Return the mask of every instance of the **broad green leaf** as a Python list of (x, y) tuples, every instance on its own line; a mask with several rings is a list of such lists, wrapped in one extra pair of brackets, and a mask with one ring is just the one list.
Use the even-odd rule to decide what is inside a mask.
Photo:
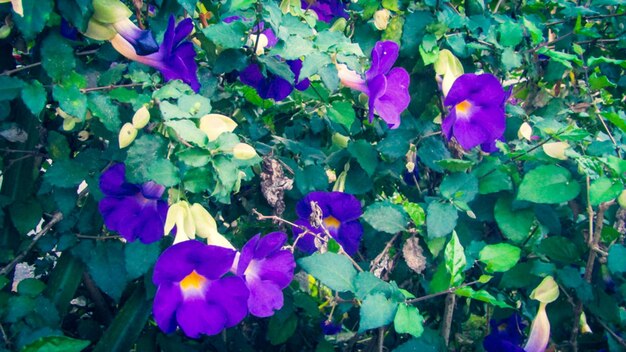
[(580, 191), (580, 186), (572, 177), (571, 173), (566, 169), (553, 165), (544, 165), (536, 168), (530, 171), (525, 175), (519, 188), (517, 199), (538, 203), (543, 203), (554, 204), (568, 201), (576, 197)]
[(378, 293), (382, 293), (387, 295), (391, 293), (391, 289), (390, 284), (384, 281), (377, 277), (373, 274), (369, 272), (360, 272), (355, 276), (354, 284), (356, 289), (355, 294), (359, 299), (363, 299), (367, 296), (371, 294)]
[(407, 201), (403, 203), (403, 207), (406, 212), (414, 223), (414, 225), (418, 227), (423, 225), (425, 223), (426, 215), (424, 210), (419, 204), (413, 203)]
[(398, 232), (406, 230), (406, 225), (408, 221), (407, 215), (402, 206), (384, 201), (386, 202), (377, 202), (367, 207), (362, 217), (368, 224), (378, 231), (394, 234)]
[(82, 275), (84, 271), (84, 265), (80, 260), (69, 251), (65, 251), (58, 260), (54, 268), (49, 277), (45, 293), (54, 304), (61, 315), (63, 316), (70, 305), (70, 301), (75, 297), (75, 293), (82, 281)]
[(502, 195), (495, 204), (494, 212), (494, 216), (499, 228), (503, 233), (505, 237), (515, 243), (521, 243), (526, 240), (530, 233), (535, 219), (535, 215), (533, 209), (513, 209), (512, 204), (514, 198), (510, 195)]
[(448, 171), (455, 172), (462, 172), (470, 168), (474, 164), (472, 161), (457, 159), (442, 159), (444, 160), (439, 160), (435, 162), (439, 166)]
[(72, 253), (80, 258), (86, 264), (89, 273), (98, 287), (115, 301), (119, 301), (128, 281), (128, 276), (126, 272), (123, 246), (121, 242), (113, 241), (99, 241), (94, 244), (92, 241), (83, 241), (73, 249)]
[(48, 336), (37, 340), (34, 342), (29, 344), (21, 349), (21, 352), (79, 352), (83, 350), (92, 343), (88, 340), (81, 340), (63, 336)]
[(129, 279), (135, 279), (147, 273), (154, 265), (161, 252), (159, 242), (155, 242), (150, 244), (144, 244), (139, 241), (133, 241), (125, 244), (124, 248), (125, 266)]
[(356, 117), (354, 110), (351, 103), (346, 101), (336, 101), (331, 104), (331, 106), (327, 109), (328, 117), (332, 122), (339, 124), (343, 126), (348, 130), (350, 130), (350, 128), (355, 121)]
[(420, 337), (424, 331), (423, 323), (424, 319), (421, 315), (418, 309), (415, 307), (404, 304), (399, 304), (396, 313), (394, 320), (394, 327), (397, 333), (406, 333), (410, 334), (415, 337)]
[(480, 261), (486, 264), (485, 270), (490, 273), (497, 272), (505, 272), (512, 268), (519, 261), (521, 253), (521, 249), (506, 243), (498, 243), (500, 244), (489, 245), (485, 246), (479, 253), (479, 261)]
[(199, 129), (193, 121), (189, 120), (170, 120), (165, 122), (165, 125), (172, 128), (176, 133), (179, 137), (186, 141), (199, 146), (205, 146), (208, 140), (207, 136), (204, 132)]
[(27, 234), (29, 231), (34, 230), (42, 218), (43, 210), (40, 202), (35, 199), (28, 199), (28, 200), (16, 202), (11, 205), (8, 210), (13, 224), (19, 233), (23, 235)]
[(368, 142), (364, 140), (357, 140), (349, 143), (348, 148), (347, 148), (349, 152), (357, 161), (366, 172), (371, 176), (373, 175), (375, 171), (378, 164), (378, 154), (375, 148)]
[[(46, 103), (47, 99), (47, 95), (46, 90), (40, 82), (36, 80), (33, 80), (22, 89), (21, 93), (21, 97), (25, 104), (34, 115), (38, 115), (43, 109)], [(0, 83), (0, 88), (5, 86)]]
[(59, 82), (66, 75), (70, 74), (74, 69), (76, 64), (74, 56), (73, 50), (66, 40), (59, 35), (54, 33), (47, 36), (44, 40), (41, 47), (42, 65), (46, 72), (54, 81)]
[(190, 13), (194, 13), (195, 11), (196, 5), (198, 1), (199, 0), (177, 0), (177, 1), (186, 11)]
[(0, 76), (0, 101), (7, 100), (11, 100), (17, 97), (20, 93), (20, 92), (24, 87), (24, 82), (17, 78), (6, 76)]
[(380, 327), (391, 323), (394, 319), (398, 305), (398, 303), (390, 300), (380, 293), (374, 293), (376, 294), (369, 295), (362, 301), (360, 312), (360, 317), (359, 332), (362, 332), (366, 330)]
[(93, 11), (92, 0), (66, 0), (57, 3), (60, 14), (82, 33), (87, 29), (88, 22), (92, 15)]
[(594, 180), (591, 184), (589, 188), (589, 200), (590, 204), (595, 206), (601, 203), (613, 200), (619, 195), (624, 188), (623, 184), (616, 182), (612, 182), (609, 178), (605, 177), (601, 177), (601, 178)]
[(354, 280), (357, 274), (356, 270), (345, 256), (329, 252), (321, 254), (316, 253), (308, 257), (302, 258), (298, 260), (298, 264), (311, 275), (317, 279), (323, 284), (336, 291), (355, 291)]
[(457, 173), (446, 175), (440, 186), (440, 191), (442, 196), (448, 199), (461, 201), (467, 203), (471, 202), (475, 197), (478, 192), (478, 180), (473, 174)]
[(296, 35), (291, 35), (287, 40), (279, 42), (279, 44), (274, 48), (272, 48), (271, 53), (279, 56), (286, 60), (294, 60), (299, 59), (304, 56), (305, 57), (309, 56), (314, 51), (313, 47), (313, 43), (309, 40)]
[(501, 59), (503, 67), (508, 71), (518, 68), (522, 65), (522, 56), (511, 48), (509, 46), (503, 50)]
[(463, 246), (461, 245), (456, 232), (453, 231), (450, 240), (444, 250), (444, 259), (447, 272), (450, 274), (450, 286), (459, 286), (464, 280), (463, 270), (467, 264)]
[(484, 302), (488, 303), (501, 308), (513, 308), (513, 307), (503, 302), (502, 300), (498, 299), (485, 290), (479, 290), (477, 291), (472, 288), (467, 286), (456, 289), (454, 292), (457, 296), (467, 297)]
[(35, 297), (42, 293), (46, 286), (43, 282), (37, 279), (33, 278), (26, 278), (19, 282), (17, 289), (17, 292), (22, 295), (26, 295), (31, 297)]
[(121, 124), (119, 117), (119, 110), (117, 105), (111, 101), (111, 100), (108, 96), (99, 94), (90, 94), (88, 97), (88, 106), (93, 115), (104, 125), (106, 129), (115, 134), (119, 132)]
[(609, 248), (608, 257), (608, 267), (612, 274), (618, 274), (626, 272), (626, 246), (619, 244), (614, 244)]
[(68, 114), (74, 117), (84, 120), (87, 112), (87, 96), (83, 94), (77, 86), (71, 83), (64, 85), (55, 85), (53, 88), (53, 98), (58, 102), (61, 109)]
[(315, 52), (305, 56), (303, 60), (302, 68), (300, 72), (300, 79), (307, 78), (317, 73), (320, 68), (326, 65), (331, 64), (331, 60), (329, 56), (323, 53)]
[(218, 22), (217, 24), (213, 24), (204, 29), (203, 32), (207, 38), (219, 46), (225, 49), (232, 48), (241, 48), (245, 44), (244, 40), (247, 28), (241, 21), (235, 21), (231, 23)]
[(137, 138), (129, 148), (126, 161), (126, 176), (129, 181), (135, 183), (142, 183), (152, 180), (151, 175), (152, 172), (158, 172), (158, 170), (153, 170), (152, 168), (158, 160), (164, 160), (165, 150), (166, 146), (163, 138), (157, 135), (149, 134), (145, 134)]
[(272, 345), (279, 345), (285, 343), (295, 332), (298, 325), (298, 319), (295, 314), (291, 314), (284, 318), (276, 313), (270, 320), (268, 328), (267, 336), (269, 340)]
[(435, 201), (430, 203), (427, 209), (427, 214), (426, 221), (428, 238), (431, 239), (445, 236), (452, 232), (456, 226), (458, 216), (457, 209), (451, 203), (442, 203)]
[(306, 194), (312, 191), (316, 191), (325, 190), (328, 188), (328, 177), (326, 173), (324, 168), (320, 165), (307, 165), (303, 170), (298, 169), (295, 173), (295, 184), (298, 189), (302, 194)]
[(538, 247), (538, 252), (549, 257), (550, 259), (568, 264), (577, 262), (582, 259), (580, 250), (578, 248), (570, 239), (562, 236), (551, 236), (542, 240)]
[(263, 63), (268, 71), (274, 74), (283, 78), (289, 82), (295, 82), (295, 75), (288, 64), (282, 61), (275, 57), (271, 56), (259, 56), (259, 62)]
[(506, 21), (500, 25), (499, 29), (500, 39), (499, 41), (501, 45), (508, 47), (514, 47), (522, 41), (523, 37), (523, 29), (518, 23), (511, 21)]
[(22, 0), (22, 3), (24, 16), (12, 16), (12, 19), (23, 36), (28, 40), (32, 39), (43, 30), (53, 10), (54, 4), (53, 0)]
[(88, 171), (73, 159), (63, 159), (59, 160), (56, 160), (44, 175), (44, 180), (53, 186), (69, 188), (78, 186), (88, 175)]

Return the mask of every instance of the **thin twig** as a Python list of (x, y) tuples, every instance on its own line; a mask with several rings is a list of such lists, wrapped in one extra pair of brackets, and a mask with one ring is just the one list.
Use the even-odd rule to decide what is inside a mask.
[(0, 275), (5, 275), (9, 273), (21, 260), (34, 248), (37, 243), (54, 225), (63, 219), (63, 215), (59, 212), (55, 212), (52, 216), (51, 220), (34, 236), (31, 242), (28, 247), (15, 257), (10, 263), (3, 267), (0, 271)]
[(2, 324), (0, 322), (0, 332), (5, 343), (5, 348), (6, 346), (8, 350), (11, 350), (11, 345), (12, 345), (10, 340)]
[(613, 337), (621, 346), (626, 347), (626, 341), (618, 335), (611, 329), (602, 321), (598, 319), (597, 321), (598, 321), (609, 334), (613, 336)]
[(384, 346), (384, 336), (385, 328), (383, 327), (379, 327), (378, 332), (378, 350), (379, 352), (383, 352)]
[(86, 88), (80, 89), (81, 93), (104, 90), (111, 90), (117, 88), (121, 88), (144, 86), (144, 83), (130, 83), (128, 84), (111, 85), (105, 86), (101, 86)]
[(446, 298), (444, 312), (443, 321), (441, 329), (441, 334), (444, 340), (446, 346), (449, 346), (449, 341), (453, 316), (454, 311), (456, 303), (456, 295), (453, 293), (449, 293)]
[(574, 34), (572, 33), (574, 32), (570, 32), (568, 33), (558, 37), (551, 41), (540, 44), (532, 49), (529, 50), (530, 53), (535, 52), (542, 48), (543, 47), (550, 46)]
[(409, 304), (418, 302), (436, 297), (447, 294), (452, 293), (456, 290), (464, 287), (473, 285), (480, 282), (479, 280), (478, 280), (455, 287), (452, 287), (446, 290), (439, 292), (419, 297), (411, 299), (405, 301), (405, 303)]
[[(43, 62), (36, 62), (31, 64), (19, 67), (11, 70), (7, 70), (1, 73), (0, 72), (0, 76), (5, 76), (3, 75), (9, 76), (15, 73), (21, 72), (21, 71), (40, 66)], [(81, 52), (76, 53), (76, 56), (83, 56), (92, 54), (96, 53), (99, 49), (91, 49), (93, 50), (89, 50)]]

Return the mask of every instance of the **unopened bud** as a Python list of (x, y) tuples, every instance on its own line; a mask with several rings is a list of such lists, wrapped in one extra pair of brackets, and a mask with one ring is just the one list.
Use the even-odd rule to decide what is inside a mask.
[(626, 209), (626, 190), (623, 190), (620, 195), (619, 195), (617, 199), (618, 203), (622, 209)]
[(146, 105), (145, 105), (136, 111), (132, 119), (132, 125), (137, 129), (141, 129), (147, 125), (150, 120), (150, 113)]
[(341, 17), (337, 19), (329, 29), (331, 31), (343, 32), (346, 29), (347, 25), (347, 21), (345, 18)]
[(531, 140), (532, 134), (532, 127), (527, 122), (523, 122), (518, 131), (518, 138), (523, 138), (529, 141)]
[(83, 130), (78, 133), (78, 137), (77, 137), (79, 141), (85, 141), (89, 138), (89, 134), (90, 135), (88, 131)]
[(93, 5), (94, 13), (92, 18), (99, 22), (106, 24), (111, 24), (130, 17), (132, 14), (132, 12), (125, 4), (118, 0), (93, 0)]
[(222, 133), (227, 132), (232, 132), (237, 127), (237, 123), (228, 117), (220, 114), (210, 114), (203, 116), (200, 120), (200, 128), (208, 137), (209, 141), (213, 141), (217, 139)]
[(561, 160), (567, 160), (567, 156), (565, 154), (565, 150), (570, 147), (568, 143), (564, 142), (554, 142), (550, 143), (545, 143), (542, 147), (544, 152), (549, 156), (556, 159)]
[(92, 19), (88, 23), (87, 30), (83, 34), (88, 37), (95, 40), (110, 40), (114, 38), (117, 34), (114, 28), (108, 25), (99, 22)]
[(8, 37), (10, 35), (12, 28), (8, 25), (6, 24), (1, 27), (0, 28), (0, 39), (4, 39)]
[(233, 156), (237, 159), (242, 160), (246, 160), (254, 158), (257, 154), (254, 148), (251, 146), (247, 144), (243, 143), (239, 143), (233, 147)]
[(377, 29), (382, 31), (386, 29), (389, 23), (390, 17), (390, 11), (386, 9), (382, 9), (377, 11), (376, 11), (374, 15), (374, 24)]
[[(252, 34), (249, 37), (247, 45), (252, 48), (256, 47), (256, 55), (260, 55), (264, 54), (264, 49), (268, 46), (269, 42), (269, 41), (266, 35), (261, 33), (260, 35)], [(257, 43), (258, 40), (258, 45)]]
[(137, 135), (137, 130), (133, 125), (132, 123), (125, 123), (122, 127), (119, 134), (119, 145), (120, 149), (126, 148), (128, 146), (133, 142)]
[(77, 119), (72, 117), (68, 117), (70, 118), (64, 118), (63, 124), (62, 126), (63, 130), (68, 131), (72, 130), (75, 126), (77, 121), (81, 121)]
[(350, 139), (349, 137), (345, 136), (342, 135), (338, 133), (334, 133), (331, 138), (333, 144), (341, 148), (346, 148)]

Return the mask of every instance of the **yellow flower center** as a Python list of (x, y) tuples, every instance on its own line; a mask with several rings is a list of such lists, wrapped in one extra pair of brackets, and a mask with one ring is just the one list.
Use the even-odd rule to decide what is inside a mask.
[(340, 221), (334, 217), (333, 216), (329, 216), (323, 219), (323, 221), (324, 227), (328, 228), (332, 228), (334, 229), (339, 228), (340, 224)]
[(182, 291), (186, 291), (190, 289), (199, 289), (206, 283), (207, 279), (203, 276), (199, 274), (194, 270), (189, 274), (180, 282), (180, 287), (184, 290)]
[(472, 105), (469, 101), (465, 100), (456, 105), (456, 109), (457, 113), (466, 114), (472, 106)]

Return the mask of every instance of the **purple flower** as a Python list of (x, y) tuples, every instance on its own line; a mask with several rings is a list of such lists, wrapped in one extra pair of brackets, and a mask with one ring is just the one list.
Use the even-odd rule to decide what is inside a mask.
[(250, 292), (247, 304), (251, 314), (258, 317), (267, 317), (273, 315), (275, 310), (279, 310), (284, 304), (282, 290), (289, 285), (293, 278), (295, 266), (293, 254), (288, 250), (281, 249), (287, 239), (287, 235), (281, 232), (273, 232), (261, 238), (259, 234), (250, 239), (243, 247), (238, 260), (236, 274), (245, 278), (246, 284)]
[(489, 335), (483, 340), (483, 347), (488, 352), (524, 352), (523, 348), (519, 347), (522, 342), (523, 335), (522, 333), (525, 327), (519, 315), (515, 313), (508, 318), (499, 321), (491, 320), (490, 325), (491, 330)]
[(323, 321), (322, 321), (320, 325), (321, 325), (322, 333), (325, 335), (335, 335), (342, 331), (342, 324), (340, 323), (335, 323), (331, 321), (333, 320), (325, 320)]
[(159, 46), (154, 37), (153, 33), (149, 30), (143, 30), (133, 23), (130, 19), (126, 18), (126, 19), (112, 23), (113, 27), (119, 35), (133, 46), (137, 54), (143, 56), (159, 51)]
[(292, 83), (279, 76), (267, 71), (265, 77), (263, 74), (259, 65), (255, 63), (251, 64), (240, 73), (240, 78), (241, 82), (256, 89), (260, 97), (264, 99), (273, 99), (276, 101), (280, 101), (286, 98), (292, 92), (294, 87), (301, 91), (306, 90), (310, 84), (309, 78), (302, 79), (299, 77), (302, 66), (302, 62), (300, 59), (287, 61), (288, 64), (295, 77), (295, 81)]
[(126, 241), (133, 241), (139, 238), (142, 243), (152, 243), (164, 236), (164, 225), (168, 207), (166, 202), (160, 198), (166, 188), (151, 181), (140, 185), (128, 183), (125, 178), (125, 164), (119, 163), (110, 167), (101, 175), (99, 185), (105, 196), (99, 203), (99, 209), (106, 225), (110, 230), (118, 232)]
[(163, 75), (166, 81), (179, 79), (190, 85), (193, 90), (197, 92), (200, 86), (196, 73), (197, 67), (195, 60), (196, 53), (191, 42), (181, 42), (193, 31), (193, 21), (189, 18), (185, 19), (176, 26), (174, 16), (171, 16), (162, 42), (157, 51), (148, 55), (140, 55), (134, 45), (119, 34), (110, 40), (114, 48), (123, 55), (129, 59), (139, 62), (158, 69)]
[(509, 92), (505, 92), (497, 78), (490, 74), (463, 74), (455, 80), (445, 100), (445, 105), (450, 107), (450, 114), (443, 120), (442, 129), (444, 136), (449, 140), (453, 135), (464, 150), (469, 150), (479, 145), (488, 151), (494, 149), (495, 141), (502, 138), (506, 125), (505, 113), (504, 109), (505, 103), (509, 96)]
[(349, 17), (348, 13), (345, 10), (344, 4), (342, 0), (303, 0), (301, 5), (304, 10), (309, 9), (315, 12), (319, 20), (324, 22), (329, 23), (334, 19), (338, 17), (342, 17), (348, 19)]
[(229, 271), (237, 253), (231, 249), (203, 244), (193, 239), (173, 245), (164, 251), (156, 262), (153, 275), (153, 281), (157, 288), (153, 309), (154, 318), (158, 326), (166, 333), (172, 333), (179, 324), (186, 336), (197, 338), (200, 334), (213, 335), (220, 333), (223, 329), (237, 325), (247, 314), (247, 303), (249, 292), (242, 277), (235, 276), (223, 277)]
[(399, 55), (399, 48), (397, 43), (390, 41), (378, 41), (372, 51), (371, 66), (365, 75), (365, 80), (355, 72), (350, 70), (344, 64), (338, 65), (338, 72), (341, 82), (348, 87), (361, 91), (369, 96), (369, 122), (373, 121), (375, 112), (393, 129), (399, 127), (401, 113), (408, 107), (410, 100), (408, 89), (410, 82), (409, 74), (405, 69), (400, 67), (392, 68)]
[[(296, 212), (299, 218), (295, 223), (305, 227), (320, 237), (326, 237), (326, 232), (342, 246), (346, 253), (351, 255), (357, 252), (363, 231), (363, 227), (359, 221), (362, 211), (360, 202), (352, 195), (341, 192), (311, 192), (297, 203)], [(303, 251), (311, 254), (317, 250), (315, 243), (315, 237), (310, 234), (305, 234), (297, 241), (297, 247)], [(315, 202), (322, 212), (321, 216), (322, 222), (321, 226), (316, 227), (311, 224), (312, 202)], [(298, 236), (303, 232), (300, 228), (293, 227), (294, 236)]]

